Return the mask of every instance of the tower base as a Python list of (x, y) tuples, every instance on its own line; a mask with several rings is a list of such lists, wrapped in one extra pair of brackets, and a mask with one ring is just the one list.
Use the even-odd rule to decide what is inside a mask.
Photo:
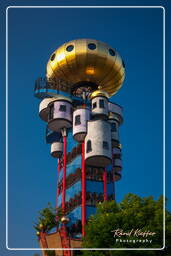
[[(55, 251), (55, 256), (63, 256), (67, 255), (64, 253), (69, 250), (58, 250), (58, 248), (61, 248), (66, 249), (64, 248), (63, 248), (61, 235), (59, 231), (50, 234), (46, 234), (45, 237), (48, 249), (49, 248), (56, 248)], [(78, 249), (82, 247), (82, 240), (78, 239), (70, 238), (72, 237), (67, 237), (68, 243), (70, 244), (70, 248), (76, 248)], [(48, 256), (48, 253), (47, 255), (46, 250), (42, 250), (42, 256)], [(74, 250), (71, 250), (69, 251), (71, 256), (74, 256)], [(44, 248), (41, 241), (40, 239), (40, 247), (43, 248)]]

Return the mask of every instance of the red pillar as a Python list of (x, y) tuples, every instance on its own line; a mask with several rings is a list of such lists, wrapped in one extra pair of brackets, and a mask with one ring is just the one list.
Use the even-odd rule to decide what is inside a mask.
[[(116, 200), (116, 196), (115, 185), (115, 178), (114, 177), (115, 177), (113, 173), (113, 183), (114, 196), (114, 200)], [(114, 153), (112, 156), (112, 165), (114, 169)]]
[(58, 222), (58, 202), (59, 192), (58, 183), (60, 170), (61, 168), (60, 163), (60, 159), (58, 159), (58, 171), (57, 176), (58, 174), (57, 183), (56, 197), (56, 222)]
[(59, 175), (61, 167), (60, 157), (58, 160), (58, 175)]
[(85, 153), (84, 144), (85, 144), (83, 141), (82, 146), (82, 234), (83, 238), (85, 235), (85, 231), (86, 215), (86, 176), (85, 161)]
[(42, 248), (45, 248), (43, 249), (48, 248), (48, 246), (46, 238), (46, 233), (42, 231), (40, 233), (40, 239)]
[(104, 169), (103, 178), (104, 192), (104, 201), (108, 200), (107, 199), (107, 173), (106, 168)]
[(63, 155), (63, 179), (62, 194), (62, 207), (64, 213), (65, 211), (65, 202), (66, 186), (66, 173), (67, 157), (67, 138), (66, 134), (64, 134), (63, 139), (64, 146)]

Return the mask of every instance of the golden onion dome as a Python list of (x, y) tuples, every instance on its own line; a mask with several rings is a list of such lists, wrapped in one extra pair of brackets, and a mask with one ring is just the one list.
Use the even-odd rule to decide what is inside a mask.
[(88, 87), (90, 91), (97, 90), (98, 86), (101, 86), (102, 90), (106, 91), (110, 96), (114, 95), (121, 87), (125, 77), (125, 68), (124, 63), (118, 53), (111, 47), (107, 44), (100, 41), (95, 40), (91, 39), (80, 39), (66, 42), (60, 47), (54, 51), (49, 60), (47, 66), (47, 73), (46, 75), (49, 80), (60, 80), (65, 82), (65, 86), (59, 89), (67, 92), (71, 92), (74, 94), (78, 88), (83, 87)]

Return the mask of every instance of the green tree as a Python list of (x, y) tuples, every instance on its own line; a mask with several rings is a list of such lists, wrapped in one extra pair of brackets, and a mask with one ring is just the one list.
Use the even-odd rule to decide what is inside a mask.
[(62, 213), (60, 209), (59, 209), (57, 214), (56, 212), (56, 208), (53, 208), (49, 202), (48, 205), (48, 206), (40, 211), (39, 212), (39, 216), (37, 217), (37, 221), (34, 226), (34, 227), (37, 231), (41, 231), (42, 230), (41, 225), (43, 226), (43, 230), (44, 232), (48, 232), (53, 228), (58, 226), (59, 222), (56, 218), (57, 215), (59, 220), (60, 219), (62, 215)]
[[(156, 202), (151, 196), (149, 197), (141, 198), (138, 196), (130, 193), (118, 204), (113, 201), (100, 203), (97, 207), (97, 213), (89, 218), (86, 227), (86, 236), (83, 242), (83, 247), (88, 248), (163, 248), (163, 198), (161, 195)], [(131, 255), (171, 255), (171, 249), (170, 251), (171, 241), (171, 215), (166, 209), (166, 249), (159, 251), (154, 250), (144, 251), (143, 250), (137, 251), (119, 251), (84, 251), (82, 254), (86, 256), (91, 255), (95, 256), (108, 255), (128, 256)], [(152, 236), (148, 235), (147, 237), (138, 236), (135, 232), (137, 229), (141, 232), (149, 231), (156, 233)], [(133, 229), (129, 236), (128, 234), (118, 237), (119, 233), (117, 230), (125, 232), (131, 231)], [(152, 240), (152, 243), (146, 242), (139, 242), (136, 240), (146, 240), (144, 239)], [(120, 242), (120, 239), (125, 240), (125, 242)], [(135, 240), (135, 243), (132, 242)]]

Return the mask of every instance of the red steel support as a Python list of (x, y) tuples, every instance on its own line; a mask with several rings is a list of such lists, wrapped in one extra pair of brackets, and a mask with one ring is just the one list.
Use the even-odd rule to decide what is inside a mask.
[[(114, 196), (114, 200), (116, 200), (116, 196), (115, 185), (115, 176), (113, 174), (113, 184)], [(114, 169), (114, 157), (115, 157), (113, 153), (112, 158), (112, 165)]]
[(60, 159), (58, 159), (58, 171), (57, 176), (58, 174), (57, 183), (56, 198), (56, 222), (58, 222), (58, 202), (59, 192), (58, 183), (60, 170), (61, 168), (60, 163)]
[(48, 248), (47, 240), (46, 239), (46, 233), (42, 231), (40, 233), (40, 240), (42, 248), (46, 249), (47, 248)]
[(107, 173), (106, 168), (104, 169), (103, 178), (104, 192), (104, 201), (108, 200), (107, 199)]
[(84, 144), (85, 144), (83, 141), (82, 146), (82, 234), (83, 238), (85, 235), (85, 231), (86, 215), (86, 176), (85, 161), (85, 153)]
[(63, 153), (63, 179), (62, 194), (62, 204), (63, 214), (65, 211), (65, 202), (66, 186), (66, 173), (67, 157), (67, 138), (66, 134), (64, 134), (63, 139), (64, 146)]
[[(67, 232), (65, 224), (62, 224), (62, 226), (59, 232), (60, 232), (62, 247), (63, 248), (67, 249), (70, 248), (71, 248), (70, 243), (70, 239)], [(63, 256), (71, 256), (71, 250), (63, 250)]]
[(59, 175), (61, 168), (61, 162), (59, 157), (58, 162), (58, 175)]

